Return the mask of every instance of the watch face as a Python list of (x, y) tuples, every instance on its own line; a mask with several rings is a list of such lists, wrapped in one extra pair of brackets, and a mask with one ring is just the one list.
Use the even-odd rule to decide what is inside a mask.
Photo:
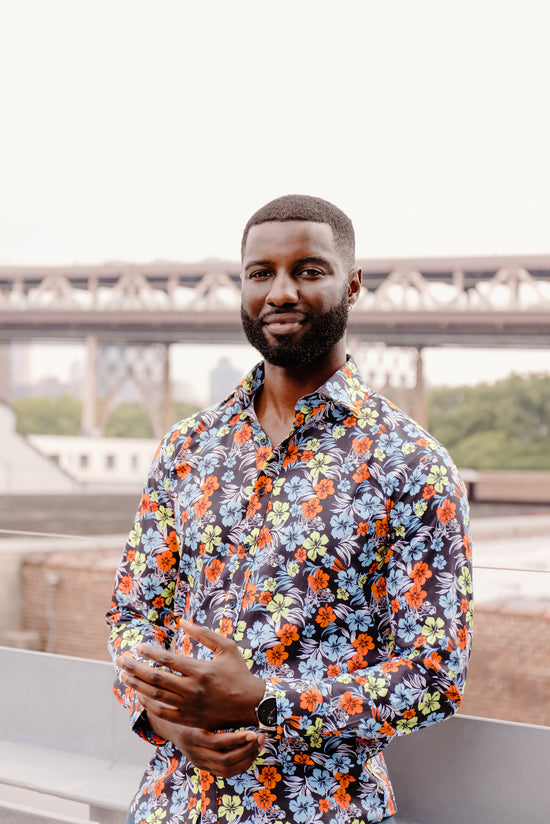
[(277, 727), (277, 704), (275, 696), (268, 696), (261, 701), (258, 707), (257, 713), (259, 722), (266, 727)]

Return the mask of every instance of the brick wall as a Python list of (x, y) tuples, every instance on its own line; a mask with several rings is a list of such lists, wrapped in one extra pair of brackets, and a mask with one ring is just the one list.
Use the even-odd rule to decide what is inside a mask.
[(42, 650), (58, 654), (110, 661), (106, 646), (109, 631), (103, 618), (110, 604), (114, 576), (121, 552), (100, 552), (91, 552), (42, 554), (25, 560), (22, 569), (23, 603), (23, 629), (39, 633)]
[(511, 721), (550, 726), (550, 611), (541, 609), (490, 607), (485, 605), (476, 607), (474, 621), (474, 640), (469, 675), (461, 712), (467, 714)]
[[(550, 611), (516, 610), (499, 607), (478, 606), (475, 613), (474, 644), (468, 682), (461, 712), (470, 715), (550, 726)], [(24, 629), (37, 632), (41, 640), (41, 648), (56, 653), (108, 661), (106, 646), (108, 632), (103, 618), (110, 602), (114, 575), (121, 552), (111, 552), (43, 554), (26, 560), (23, 565)]]

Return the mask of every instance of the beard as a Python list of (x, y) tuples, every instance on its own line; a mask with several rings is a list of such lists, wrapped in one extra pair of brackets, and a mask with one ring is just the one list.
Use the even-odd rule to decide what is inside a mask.
[(309, 321), (309, 327), (298, 341), (294, 342), (291, 335), (278, 336), (276, 342), (271, 343), (265, 335), (262, 321), (253, 319), (241, 305), (241, 318), (244, 331), (249, 343), (258, 350), (267, 362), (275, 366), (287, 368), (296, 368), (306, 366), (327, 355), (345, 334), (349, 310), (346, 290), (343, 294), (341, 302), (320, 315), (307, 315), (305, 319)]

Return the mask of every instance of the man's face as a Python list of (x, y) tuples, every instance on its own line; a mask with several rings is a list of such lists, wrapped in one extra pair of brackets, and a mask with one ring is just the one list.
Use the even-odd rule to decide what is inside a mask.
[(328, 224), (302, 221), (273, 222), (253, 226), (249, 231), (243, 257), (242, 294), (241, 316), (245, 333), (249, 341), (270, 364), (289, 368), (303, 366), (328, 356), (345, 333), (348, 313), (349, 278), (343, 261), (337, 249), (331, 228)]

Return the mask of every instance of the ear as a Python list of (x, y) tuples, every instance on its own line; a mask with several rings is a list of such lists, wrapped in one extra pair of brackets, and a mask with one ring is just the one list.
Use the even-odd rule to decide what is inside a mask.
[(355, 268), (350, 271), (348, 278), (348, 306), (353, 306), (359, 297), (361, 288), (362, 270), (359, 268)]

